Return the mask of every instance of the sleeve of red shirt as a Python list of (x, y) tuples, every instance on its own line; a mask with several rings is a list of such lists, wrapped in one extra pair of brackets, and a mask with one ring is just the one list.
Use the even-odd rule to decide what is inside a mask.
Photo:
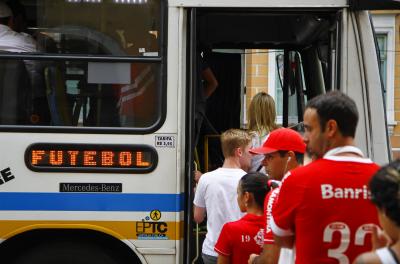
[(300, 204), (302, 195), (301, 187), (296, 183), (297, 175), (292, 174), (288, 174), (285, 178), (281, 185), (279, 195), (276, 204), (273, 208), (272, 215), (270, 223), (272, 231), (276, 236), (284, 237), (287, 236), (294, 236), (294, 226), (296, 210)]
[(232, 232), (229, 230), (231, 229), (229, 223), (225, 223), (221, 231), (220, 235), (214, 248), (215, 251), (219, 254), (226, 256), (230, 256), (232, 253), (232, 240), (231, 236)]
[(275, 189), (270, 192), (267, 195), (265, 199), (264, 206), (264, 218), (266, 226), (265, 225), (264, 238), (264, 244), (274, 244), (274, 240), (273, 233), (272, 231), (270, 221), (271, 223), (272, 211), (273, 207), (275, 207), (277, 202), (277, 197), (279, 193), (279, 189)]

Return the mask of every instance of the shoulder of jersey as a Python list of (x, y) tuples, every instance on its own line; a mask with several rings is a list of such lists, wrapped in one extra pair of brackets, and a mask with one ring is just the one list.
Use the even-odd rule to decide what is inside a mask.
[(284, 180), (289, 177), (292, 179), (295, 178), (300, 177), (304, 177), (311, 174), (309, 173), (313, 171), (318, 171), (322, 169), (323, 169), (323, 164), (322, 160), (316, 160), (318, 161), (314, 161), (306, 165), (298, 167), (298, 168), (292, 170), (285, 175), (283, 180)]

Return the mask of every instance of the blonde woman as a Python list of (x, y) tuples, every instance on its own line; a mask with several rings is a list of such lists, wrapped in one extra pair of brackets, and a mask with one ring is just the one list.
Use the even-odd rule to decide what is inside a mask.
[[(254, 135), (252, 140), (253, 148), (260, 147), (265, 141), (270, 132), (278, 127), (276, 123), (275, 124), (276, 116), (275, 103), (273, 98), (268, 94), (264, 92), (260, 92), (253, 97), (249, 107), (248, 116), (248, 128), (250, 132)], [(250, 170), (252, 172), (257, 171), (261, 171), (265, 173), (264, 169), (261, 164), (262, 160), (264, 159), (264, 155), (253, 155), (252, 162)]]

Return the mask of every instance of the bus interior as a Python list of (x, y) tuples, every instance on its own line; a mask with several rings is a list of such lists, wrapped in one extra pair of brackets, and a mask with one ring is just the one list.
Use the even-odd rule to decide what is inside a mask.
[(267, 69), (267, 76), (275, 81), (268, 80), (275, 87), (259, 87), (258, 91), (272, 91), (275, 95), (279, 125), (301, 130), (302, 114), (307, 99), (328, 91), (339, 88), (337, 81), (337, 65), (338, 51), (337, 40), (340, 28), (340, 12), (333, 10), (327, 11), (299, 10), (237, 10), (201, 9), (196, 11), (196, 45), (190, 45), (198, 50), (212, 70), (218, 81), (218, 86), (215, 92), (207, 99), (207, 111), (205, 120), (202, 127), (201, 138), (198, 144), (200, 167), (207, 171), (212, 170), (220, 166), (223, 159), (210, 153), (210, 159), (204, 153), (204, 143), (209, 141), (210, 147), (206, 147), (206, 151), (215, 151), (211, 144), (218, 144), (213, 135), (218, 134), (230, 128), (246, 128), (247, 123), (246, 108), (250, 101), (246, 99), (246, 93), (251, 92), (248, 86), (255, 86), (249, 78), (253, 73), (251, 68), (252, 54), (265, 54), (264, 64)]
[[(254, 71), (251, 64), (255, 54), (265, 54), (264, 64), (267, 69), (268, 83), (270, 87), (258, 87), (257, 91), (269, 91), (275, 94), (275, 98), (277, 117), (277, 123), (281, 126), (293, 128), (301, 133), (304, 106), (308, 99), (331, 90), (339, 89), (338, 76), (339, 55), (340, 49), (339, 44), (342, 10), (327, 10), (253, 9), (217, 9), (198, 8), (191, 10), (189, 21), (192, 25), (192, 31), (188, 41), (192, 51), (191, 56), (195, 58), (194, 54), (200, 53), (213, 72), (218, 82), (217, 90), (207, 100), (207, 109), (200, 133), (200, 138), (194, 151), (194, 157), (197, 169), (203, 172), (210, 171), (222, 166), (223, 158), (219, 143), (219, 135), (224, 131), (230, 128), (247, 128), (247, 115), (246, 110), (252, 96), (256, 93), (245, 96), (251, 92), (248, 86), (257, 86), (252, 83), (250, 78)], [(199, 225), (200, 242), (205, 238), (205, 222)], [(192, 68), (191, 74), (197, 79), (196, 70)], [(201, 252), (201, 244), (192, 246)], [(200, 256), (196, 262), (201, 263)], [(200, 65), (197, 61), (194, 65)]]

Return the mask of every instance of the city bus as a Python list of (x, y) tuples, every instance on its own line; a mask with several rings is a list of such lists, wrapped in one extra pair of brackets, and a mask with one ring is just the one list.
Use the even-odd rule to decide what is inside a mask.
[[(218, 79), (219, 87), (209, 99), (206, 120), (210, 125), (214, 137), (230, 127), (245, 127), (246, 91), (243, 72), (247, 66), (245, 55), (254, 51), (270, 52), (280, 84), (280, 95), (275, 98), (282, 107), (281, 124), (301, 130), (302, 114), (306, 101), (319, 94), (334, 90), (343, 91), (356, 101), (360, 114), (356, 142), (368, 157), (381, 164), (389, 161), (391, 156), (385, 114), (385, 91), (379, 74), (378, 53), (368, 9), (399, 9), (398, 1), (338, 0), (168, 0), (19, 0), (20, 5), (14, 8), (13, 29), (36, 42), (36, 49), (30, 52), (1, 50), (0, 56), (0, 262), (17, 264), (70, 263), (122, 264), (129, 263), (194, 263), (201, 248), (195, 235), (192, 214), (195, 161), (201, 157), (200, 168), (205, 171), (217, 166), (221, 159), (210, 153), (218, 148), (207, 129), (201, 133), (202, 148), (194, 146), (194, 108), (199, 80), (199, 54), (206, 56)], [(204, 168), (205, 158), (211, 165)]]

